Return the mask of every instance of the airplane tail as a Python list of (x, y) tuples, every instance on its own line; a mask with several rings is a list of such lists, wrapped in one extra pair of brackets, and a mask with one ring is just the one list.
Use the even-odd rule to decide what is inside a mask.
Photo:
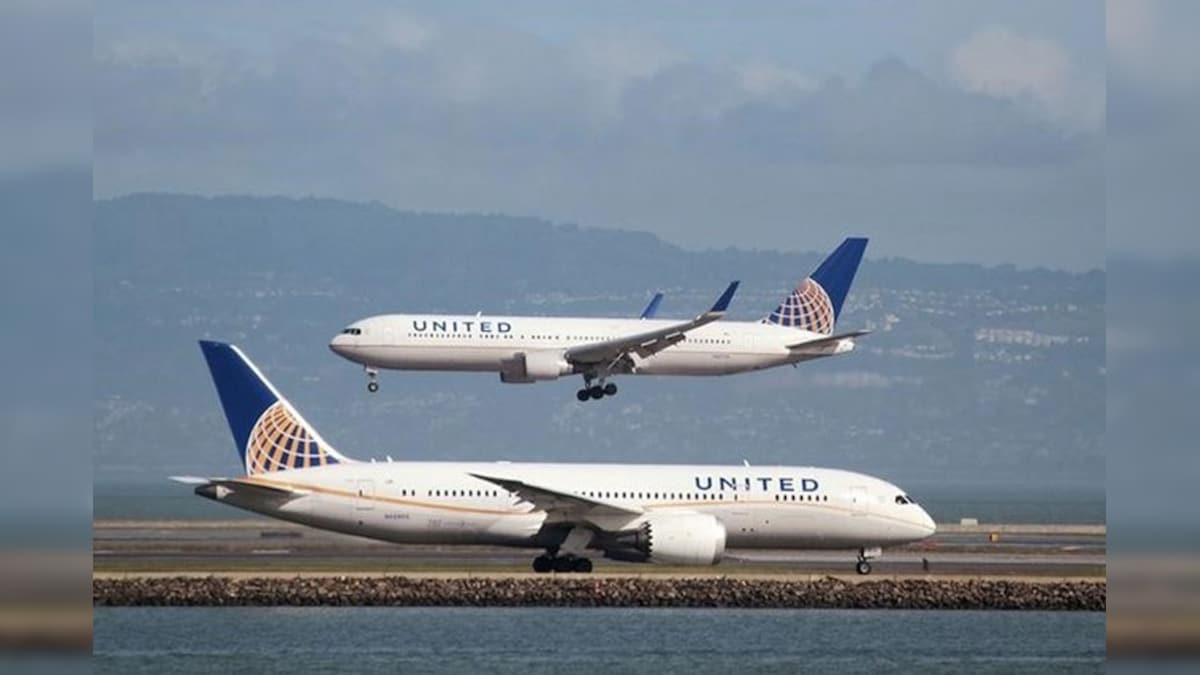
[(247, 475), (254, 475), (295, 469), (330, 465), (350, 461), (327, 444), (316, 431), (278, 392), (256, 367), (236, 346), (212, 341), (199, 341)]
[(833, 333), (834, 327), (864, 253), (868, 240), (864, 238), (846, 238), (833, 253), (826, 258), (811, 275), (800, 283), (763, 322), (829, 335)]

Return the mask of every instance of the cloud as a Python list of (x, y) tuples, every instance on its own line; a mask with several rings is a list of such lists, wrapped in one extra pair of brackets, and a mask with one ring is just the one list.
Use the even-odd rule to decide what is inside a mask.
[(951, 77), (967, 90), (1003, 99), (1013, 100), (1067, 129), (1089, 131), (1103, 130), (1106, 95), (1101, 77), (1087, 78), (1078, 70), (1065, 50), (1055, 42), (1043, 38), (1019, 35), (1004, 27), (994, 26), (976, 32), (951, 51), (948, 66)]
[(771, 96), (779, 93), (790, 94), (811, 91), (817, 88), (818, 82), (810, 76), (798, 70), (767, 61), (758, 60), (744, 64), (736, 68), (744, 89), (751, 94), (757, 96)]
[(803, 248), (842, 236), (846, 228), (882, 237), (877, 254), (1077, 267), (1100, 264), (1096, 246), (1064, 247), (1104, 224), (1092, 207), (1102, 198), (1102, 134), (1085, 130), (1065, 131), (1057, 119), (1034, 115), (990, 85), (967, 88), (930, 75), (899, 59), (882, 59), (857, 78), (818, 78), (793, 65), (762, 57), (699, 60), (645, 33), (590, 33), (573, 40), (553, 41), (508, 27), (388, 12), (378, 19), (317, 31), (293, 30), (253, 49), (208, 38), (216, 32), (134, 31), (126, 21), (111, 35), (98, 28), (95, 63), (96, 193), (102, 196), (148, 190), (309, 194), (386, 202), (401, 209), (498, 211), (599, 225), (645, 228), (686, 247), (729, 246)]
[(384, 44), (390, 47), (405, 50), (420, 50), (428, 46), (437, 34), (436, 28), (432, 22), (421, 20), (410, 15), (398, 12), (386, 12), (378, 21), (373, 24), (381, 37)]

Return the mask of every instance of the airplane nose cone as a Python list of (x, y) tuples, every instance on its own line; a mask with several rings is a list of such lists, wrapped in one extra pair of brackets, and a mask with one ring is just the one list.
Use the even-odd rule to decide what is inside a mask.
[(920, 517), (917, 525), (924, 530), (923, 537), (928, 537), (933, 535), (936, 531), (936, 524), (930, 515), (923, 509), (920, 509)]
[(344, 334), (338, 334), (333, 337), (329, 344), (329, 348), (335, 353), (344, 358), (352, 360), (354, 349), (354, 344), (351, 336)]

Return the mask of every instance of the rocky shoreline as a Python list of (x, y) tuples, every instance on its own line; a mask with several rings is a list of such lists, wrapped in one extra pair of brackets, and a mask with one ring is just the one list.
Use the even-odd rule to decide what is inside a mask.
[(734, 577), (692, 578), (601, 577), (583, 578), (415, 578), (399, 576), (361, 577), (342, 576), (277, 578), (182, 577), (97, 578), (93, 580), (93, 606), (460, 606), (483, 607), (664, 607), (1023, 610), (1106, 611), (1106, 581), (1054, 581), (889, 579), (849, 582), (831, 577), (813, 581), (742, 579)]

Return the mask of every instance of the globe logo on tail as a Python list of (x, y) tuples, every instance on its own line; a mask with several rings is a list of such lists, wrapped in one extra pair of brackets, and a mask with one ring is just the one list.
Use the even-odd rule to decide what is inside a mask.
[(338, 463), (337, 459), (326, 451), (305, 426), (281, 400), (268, 407), (259, 418), (252, 430), (247, 443), (247, 450), (245, 455), (246, 469), (249, 476), (292, 469), (324, 466)]
[(793, 291), (763, 322), (782, 326), (801, 329), (821, 334), (832, 334), (834, 326), (835, 316), (833, 304), (829, 296), (823, 288), (811, 278), (806, 278)]

